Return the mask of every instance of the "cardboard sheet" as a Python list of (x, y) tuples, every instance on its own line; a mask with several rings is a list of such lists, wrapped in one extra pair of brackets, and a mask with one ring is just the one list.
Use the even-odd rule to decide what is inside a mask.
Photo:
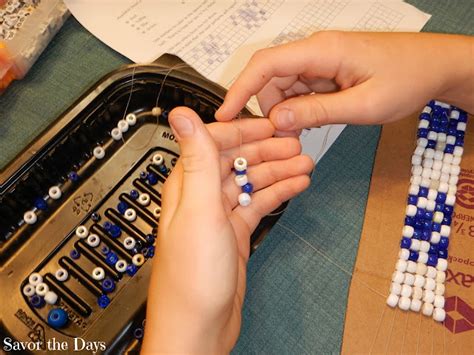
[(370, 189), (363, 230), (349, 295), (342, 350), (344, 354), (366, 353), (469, 354), (474, 353), (474, 123), (470, 123), (466, 132), (465, 151), (461, 165), (461, 174), (458, 185), (457, 198), (450, 239), (448, 267), (446, 282), (446, 307), (447, 317), (444, 324), (437, 323), (433, 319), (411, 311), (405, 312), (398, 309), (392, 309), (385, 304), (399, 249), (411, 169), (410, 159), (415, 147), (417, 124), (417, 115), (402, 121), (384, 126), (378, 148)]

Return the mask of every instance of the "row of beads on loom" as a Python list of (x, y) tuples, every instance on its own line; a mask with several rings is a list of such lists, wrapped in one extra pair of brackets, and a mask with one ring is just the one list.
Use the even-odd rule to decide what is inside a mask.
[(420, 116), (417, 135), (417, 145), (411, 160), (412, 166), (412, 174), (407, 203), (405, 223), (402, 232), (401, 248), (390, 288), (390, 294), (387, 300), (388, 306), (419, 312), (439, 322), (443, 322), (446, 316), (444, 308), (445, 300), (445, 285), (449, 240), (452, 219), (460, 170), (460, 166), (463, 149), (467, 118), (466, 112), (439, 101), (431, 101), (424, 109)]

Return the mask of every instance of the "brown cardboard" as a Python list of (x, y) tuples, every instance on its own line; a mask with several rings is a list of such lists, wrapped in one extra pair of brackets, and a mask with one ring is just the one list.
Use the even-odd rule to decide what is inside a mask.
[(406, 312), (388, 307), (386, 300), (398, 253), (405, 212), (411, 168), (410, 160), (415, 147), (418, 118), (414, 116), (404, 120), (384, 126), (378, 148), (371, 183), (364, 224), (355, 267), (350, 288), (342, 348), (344, 354), (366, 353), (473, 354), (474, 350), (474, 123), (468, 124), (465, 142), (465, 151), (461, 165), (462, 170), (458, 185), (457, 200), (450, 239), (448, 267), (446, 283), (446, 304), (447, 318), (444, 324), (437, 323), (433, 319), (411, 311)]

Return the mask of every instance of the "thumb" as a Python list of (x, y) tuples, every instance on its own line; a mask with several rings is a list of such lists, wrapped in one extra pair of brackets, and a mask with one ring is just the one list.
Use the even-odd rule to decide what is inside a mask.
[(364, 84), (334, 93), (304, 95), (288, 99), (274, 106), (270, 112), (269, 117), (277, 130), (286, 131), (293, 131), (305, 128), (317, 127), (328, 124), (355, 123), (360, 124), (367, 123), (372, 119), (376, 119), (371, 117), (372, 113), (369, 107), (372, 103), (372, 98), (369, 92), (368, 86)]
[(181, 199), (180, 203), (192, 204), (197, 203), (202, 206), (203, 202), (213, 203), (217, 201), (221, 201), (221, 183), (218, 151), (215, 143), (199, 116), (191, 109), (184, 107), (180, 107), (171, 111), (169, 115), (169, 122), (179, 144), (181, 153), (180, 158), (183, 171)]

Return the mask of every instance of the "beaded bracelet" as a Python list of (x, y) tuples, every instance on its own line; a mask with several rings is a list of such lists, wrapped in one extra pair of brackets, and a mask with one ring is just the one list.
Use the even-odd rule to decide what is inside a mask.
[(401, 248), (392, 278), (387, 304), (391, 307), (398, 307), (405, 311), (409, 310), (419, 312), (426, 316), (432, 316), (435, 321), (443, 322), (446, 316), (444, 308), (445, 302), (444, 296), (449, 240), (453, 210), (456, 198), (457, 183), (459, 178), (461, 157), (462, 157), (467, 118), (467, 113), (457, 108), (438, 101), (431, 101), (423, 110), (420, 116), (417, 135), (417, 145), (411, 160), (412, 168), (405, 221), (402, 233)]

